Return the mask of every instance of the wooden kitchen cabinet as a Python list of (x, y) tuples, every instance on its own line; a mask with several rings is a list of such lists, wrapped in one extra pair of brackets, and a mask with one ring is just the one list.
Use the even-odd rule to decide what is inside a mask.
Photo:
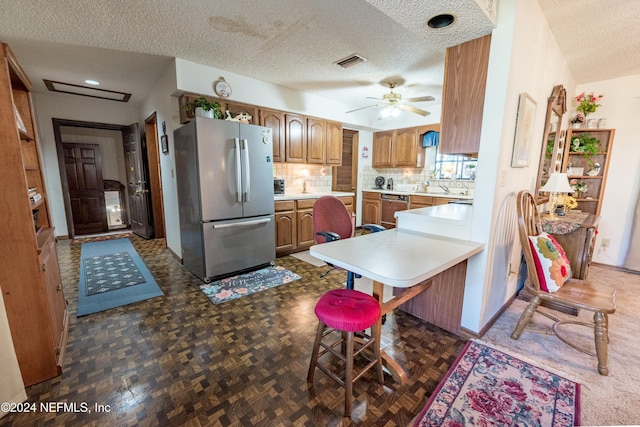
[(381, 225), (381, 206), (380, 193), (374, 192), (363, 192), (362, 211), (362, 224), (374, 224)]
[(393, 167), (392, 158), (392, 144), (394, 133), (394, 131), (384, 131), (382, 132), (376, 132), (373, 134), (372, 165), (374, 168), (389, 167)]
[(264, 109), (259, 109), (259, 121), (260, 125), (270, 128), (272, 132), (273, 158), (273, 162), (283, 162), (286, 160), (285, 149), (285, 114), (280, 111)]
[(440, 154), (465, 154), (478, 155), (482, 126), (482, 120), (484, 105), (491, 35), (487, 35), (450, 48), (446, 50), (442, 107), (442, 113), (440, 141), (438, 150)]
[[(0, 165), (0, 203), (2, 207), (3, 223), (0, 232), (0, 286), (12, 339), (24, 385), (29, 386), (60, 375), (62, 368), (69, 318), (61, 282), (49, 205), (41, 162), (40, 146), (32, 102), (31, 83), (8, 45), (0, 44), (0, 54), (3, 65), (0, 69)], [(30, 187), (42, 196), (40, 200), (31, 202), (29, 192)]]
[(326, 121), (326, 135), (325, 164), (333, 166), (338, 166), (342, 165), (343, 126), (340, 122)]
[(317, 199), (302, 199), (296, 201), (297, 239), (297, 249), (301, 250), (305, 250), (315, 243), (315, 238), (313, 226), (313, 206)]
[(275, 201), (275, 217), (276, 239), (276, 251), (278, 254), (283, 253), (289, 253), (294, 252), (297, 247), (297, 237), (295, 207), (295, 201)]
[(313, 164), (322, 164), (325, 162), (326, 152), (325, 153), (326, 145), (326, 122), (320, 119), (308, 118), (307, 121), (307, 150), (306, 163)]
[(285, 116), (285, 154), (286, 162), (291, 163), (306, 163), (307, 159), (307, 143), (306, 120), (304, 116), (286, 113)]
[(458, 200), (458, 199), (453, 198), (437, 197), (433, 197), (433, 206), (435, 206), (447, 204), (450, 202)]
[(429, 207), (433, 206), (433, 197), (429, 196), (413, 195), (413, 194), (408, 197), (410, 197), (409, 208), (414, 209), (420, 208)]
[(375, 132), (373, 136), (372, 165), (375, 168), (388, 167), (424, 167), (425, 153), (419, 133), (419, 128), (415, 127), (379, 132)]

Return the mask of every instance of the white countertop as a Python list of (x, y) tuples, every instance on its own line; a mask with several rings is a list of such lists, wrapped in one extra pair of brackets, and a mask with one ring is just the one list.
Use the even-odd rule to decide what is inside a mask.
[(329, 191), (325, 192), (310, 192), (306, 193), (296, 192), (287, 192), (283, 195), (274, 195), (274, 201), (283, 201), (305, 199), (309, 199), (318, 198), (327, 195), (338, 197), (350, 196), (354, 196), (354, 192), (346, 192)]
[(371, 279), (391, 286), (404, 288), (413, 286), (440, 273), (483, 250), (484, 244), (401, 229), (393, 229), (364, 235), (353, 238), (315, 245), (310, 248), (310, 255)]
[(442, 236), (466, 240), (470, 240), (471, 230), (471, 223), (473, 211), (473, 205), (457, 204), (447, 204), (443, 205), (422, 208), (398, 211), (394, 215), (397, 220), (397, 227), (403, 229), (434, 234)]
[(475, 197), (472, 195), (467, 195), (453, 194), (464, 190), (460, 189), (451, 189), (452, 193), (447, 194), (433, 190), (427, 192), (411, 191), (397, 190), (375, 189), (371, 189), (363, 189), (362, 192), (372, 192), (385, 194), (402, 195), (414, 195), (427, 196), (447, 198), (456, 199), (460, 199), (471, 200)]

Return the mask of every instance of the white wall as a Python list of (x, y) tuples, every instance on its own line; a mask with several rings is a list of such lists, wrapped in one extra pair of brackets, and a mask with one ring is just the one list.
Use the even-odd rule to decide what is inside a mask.
[[(515, 194), (522, 189), (534, 190), (542, 141), (547, 99), (556, 84), (573, 85), (566, 61), (561, 53), (536, 0), (521, 0), (517, 2), (503, 0), (498, 3), (498, 27), (493, 31), (490, 57), (480, 150), (478, 160), (471, 239), (487, 245), (486, 250), (469, 261), (463, 309), (462, 327), (478, 333), (515, 292), (521, 250), (515, 230)], [(528, 167), (522, 168), (512, 168), (511, 163), (519, 94), (527, 92), (537, 102), (537, 109)]]
[[(608, 172), (593, 260), (600, 263), (618, 266), (623, 265), (628, 248), (635, 205), (640, 193), (640, 137), (637, 130), (638, 116), (640, 109), (640, 74), (621, 78), (583, 84), (567, 94), (569, 98), (582, 92), (603, 94), (601, 105), (591, 118), (607, 118), (607, 128), (615, 129), (615, 133)], [(573, 99), (568, 99), (567, 105), (570, 115), (574, 115), (576, 105)], [(611, 246), (605, 251), (600, 247), (603, 238), (611, 239)]]
[(52, 220), (56, 236), (68, 236), (62, 187), (53, 129), (52, 118), (123, 125), (127, 125), (138, 122), (138, 111), (139, 105), (66, 94), (50, 94), (34, 93), (34, 103), (38, 129), (42, 150), (43, 165), (51, 211)]

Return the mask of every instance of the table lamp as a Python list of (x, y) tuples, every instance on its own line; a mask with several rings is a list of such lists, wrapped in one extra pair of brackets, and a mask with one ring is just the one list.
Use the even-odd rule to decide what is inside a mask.
[(548, 217), (556, 219), (555, 209), (557, 205), (557, 197), (558, 193), (570, 193), (574, 191), (570, 184), (566, 173), (562, 173), (554, 172), (550, 176), (547, 182), (540, 188), (539, 192), (547, 192), (551, 193), (550, 198), (551, 206)]
[(311, 176), (310, 175), (309, 171), (306, 169), (302, 169), (300, 173), (301, 177), (302, 175), (303, 183), (303, 188), (302, 193), (307, 193), (306, 183), (306, 179)]

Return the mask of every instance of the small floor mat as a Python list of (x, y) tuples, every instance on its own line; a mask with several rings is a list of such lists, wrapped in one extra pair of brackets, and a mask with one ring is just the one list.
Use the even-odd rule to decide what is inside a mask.
[(146, 282), (139, 269), (135, 265), (130, 255), (124, 251), (117, 253), (84, 258), (84, 265), (86, 277), (86, 295), (92, 295), (110, 291)]
[(272, 266), (247, 273), (226, 278), (199, 286), (202, 291), (213, 304), (218, 304), (245, 296), (300, 279), (300, 276), (282, 267), (276, 266)]

